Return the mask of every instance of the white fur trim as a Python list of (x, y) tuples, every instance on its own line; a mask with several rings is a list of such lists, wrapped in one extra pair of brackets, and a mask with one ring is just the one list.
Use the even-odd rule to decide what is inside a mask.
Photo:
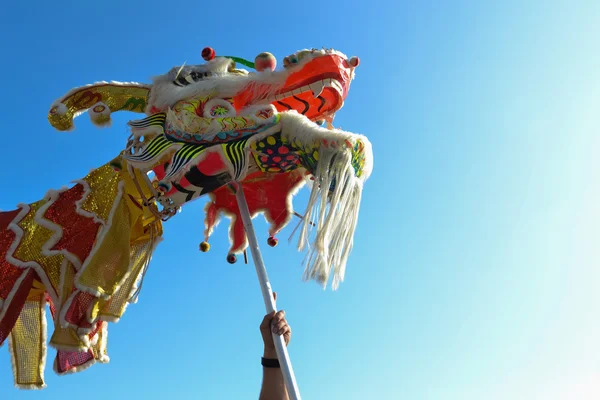
[(111, 124), (111, 111), (108, 105), (102, 102), (98, 102), (93, 106), (88, 109), (88, 113), (93, 124), (99, 127), (109, 127)]
[(56, 114), (62, 116), (66, 115), (68, 111), (68, 110), (67, 106), (63, 103), (59, 103), (57, 104), (53, 104), (51, 108), (56, 107)]
[(205, 79), (195, 83), (182, 87), (174, 85), (167, 74), (155, 78), (152, 90), (149, 98), (147, 111), (149, 111), (153, 106), (161, 110), (165, 110), (182, 100), (199, 97), (205, 97), (215, 92), (218, 93), (218, 97), (223, 98), (232, 97), (243, 90), (247, 89), (252, 90), (260, 87), (262, 91), (266, 87), (265, 85), (269, 86), (268, 96), (275, 94), (282, 87), (290, 73), (289, 71), (270, 71), (259, 74), (239, 75), (222, 72), (214, 78)]

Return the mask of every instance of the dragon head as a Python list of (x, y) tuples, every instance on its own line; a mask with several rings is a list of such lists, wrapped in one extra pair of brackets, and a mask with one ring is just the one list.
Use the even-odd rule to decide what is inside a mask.
[[(148, 113), (162, 112), (180, 102), (193, 98), (209, 97), (227, 99), (237, 113), (251, 106), (272, 104), (279, 113), (294, 110), (315, 122), (332, 121), (334, 115), (343, 105), (348, 94), (354, 71), (359, 62), (357, 57), (349, 58), (335, 50), (302, 50), (283, 58), (283, 69), (275, 71), (276, 61), (271, 53), (260, 53), (253, 63), (237, 57), (216, 57), (213, 49), (205, 48), (203, 54), (206, 64), (174, 67), (168, 73), (155, 78), (149, 98)], [(256, 69), (256, 73), (237, 68), (237, 63)]]
[[(178, 103), (192, 98), (207, 97), (228, 99), (237, 113), (250, 106), (272, 104), (279, 113), (294, 110), (314, 122), (332, 121), (336, 112), (342, 108), (349, 91), (355, 68), (360, 64), (357, 56), (349, 58), (340, 52), (333, 50), (301, 50), (283, 58), (283, 69), (277, 70), (275, 57), (269, 53), (261, 53), (251, 62), (237, 57), (217, 56), (212, 48), (205, 48), (202, 53), (205, 64), (176, 66), (165, 74), (155, 77), (151, 85), (134, 83), (102, 82), (74, 89), (53, 104), (48, 115), (49, 122), (58, 130), (69, 130), (73, 128), (73, 118), (88, 110), (93, 122), (100, 126), (108, 125), (111, 113), (122, 110), (152, 114), (165, 111)], [(238, 68), (238, 63), (256, 70), (251, 72)]]
[[(102, 126), (110, 124), (110, 113), (123, 110), (147, 114), (144, 118), (128, 122), (132, 132), (125, 151), (113, 161), (116, 169), (121, 168), (120, 162), (145, 173), (154, 172), (154, 179), (147, 181), (155, 200), (162, 205), (166, 217), (172, 216), (180, 206), (207, 193), (213, 199), (207, 212), (205, 238), (209, 236), (221, 211), (229, 216), (240, 212), (227, 192), (227, 186), (240, 184), (259, 196), (251, 206), (254, 211), (264, 212), (271, 225), (269, 233), (272, 237), (288, 223), (292, 215), (291, 196), (304, 182), (311, 182), (312, 191), (303, 221), (299, 249), (307, 247), (310, 225), (316, 226), (317, 232), (307, 263), (307, 275), (326, 283), (331, 267), (335, 269), (334, 287), (343, 277), (345, 264), (353, 242), (363, 184), (370, 175), (373, 163), (370, 144), (366, 137), (334, 129), (332, 123), (336, 112), (342, 108), (359, 62), (357, 57), (350, 58), (335, 50), (302, 50), (283, 58), (283, 68), (276, 70), (276, 59), (271, 53), (261, 53), (251, 62), (238, 57), (218, 56), (212, 48), (205, 48), (202, 53), (204, 64), (176, 66), (166, 73), (153, 78), (152, 84), (102, 82), (74, 89), (52, 105), (48, 117), (51, 124), (59, 130), (72, 130), (74, 117), (87, 110), (95, 124)], [(243, 228), (239, 226), (241, 218), (235, 218), (238, 225), (233, 230), (231, 254), (241, 252), (247, 245)], [(241, 69), (240, 64), (254, 70)]]

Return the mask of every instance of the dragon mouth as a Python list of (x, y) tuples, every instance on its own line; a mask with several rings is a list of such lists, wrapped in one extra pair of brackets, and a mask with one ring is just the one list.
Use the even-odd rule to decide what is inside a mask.
[(274, 105), (279, 112), (294, 110), (312, 120), (325, 117), (335, 112), (341, 108), (344, 100), (344, 94), (346, 90), (340, 80), (333, 78), (324, 78), (291, 90), (287, 90), (283, 92), (267, 98), (268, 102)]
[(243, 91), (237, 95), (235, 100), (236, 108), (241, 108), (254, 104), (271, 104), (280, 112), (294, 110), (311, 120), (318, 120), (329, 119), (342, 107), (349, 90), (350, 83), (354, 76), (354, 68), (359, 64), (338, 53), (331, 53), (315, 57), (297, 66), (290, 66), (290, 73), (282, 86), (274, 92), (267, 86), (258, 89), (254, 87)]

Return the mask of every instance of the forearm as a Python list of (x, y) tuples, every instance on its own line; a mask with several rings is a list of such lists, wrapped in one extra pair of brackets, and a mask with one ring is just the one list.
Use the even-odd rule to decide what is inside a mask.
[[(280, 368), (273, 368), (263, 367), (263, 380), (259, 400), (289, 400), (282, 373)], [(277, 359), (277, 355), (275, 349), (265, 349), (263, 356), (264, 358), (273, 359)]]

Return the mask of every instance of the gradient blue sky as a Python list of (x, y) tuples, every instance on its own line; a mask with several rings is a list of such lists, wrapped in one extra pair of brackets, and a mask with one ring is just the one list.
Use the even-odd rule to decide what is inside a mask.
[[(112, 129), (96, 130), (85, 114), (76, 120), (75, 132), (54, 132), (45, 117), (51, 103), (73, 87), (102, 80), (146, 81), (178, 64), (201, 62), (200, 51), (209, 44), (219, 53), (252, 58), (261, 51), (271, 51), (278, 59), (305, 47), (332, 47), (362, 59), (346, 103), (336, 118), (336, 126), (369, 136), (374, 148), (376, 169), (365, 187), (355, 249), (349, 261), (345, 282), (336, 293), (302, 281), (301, 255), (286, 240), (293, 226), (280, 235), (280, 245), (274, 250), (261, 243), (273, 287), (279, 294), (279, 306), (286, 310), (294, 333), (289, 349), (303, 399), (408, 399), (413, 400), (600, 399), (599, 246), (600, 237), (599, 86), (600, 3), (596, 1), (439, 1), (346, 1), (327, 8), (325, 2), (223, 3), (36, 1), (4, 4), (0, 21), (0, 73), (5, 79), (0, 107), (3, 112), (3, 192), (0, 209), (13, 209), (18, 202), (32, 202), (111, 159), (124, 146), (130, 114), (114, 116)], [(121, 322), (109, 326), (109, 365), (96, 365), (82, 373), (59, 378), (46, 367), (47, 390), (27, 393), (13, 388), (8, 351), (0, 349), (0, 398), (5, 399), (63, 399), (65, 394), (109, 395), (111, 399), (256, 399), (261, 381), (261, 342), (258, 327), (265, 310), (252, 264), (226, 264), (227, 232), (225, 220), (213, 236), (211, 253), (200, 253), (204, 201), (197, 201), (165, 225), (165, 240), (156, 251), (138, 304), (130, 306)], [(307, 188), (293, 202), (301, 213), (307, 197)], [(268, 236), (261, 216), (255, 224), (259, 238)]]

